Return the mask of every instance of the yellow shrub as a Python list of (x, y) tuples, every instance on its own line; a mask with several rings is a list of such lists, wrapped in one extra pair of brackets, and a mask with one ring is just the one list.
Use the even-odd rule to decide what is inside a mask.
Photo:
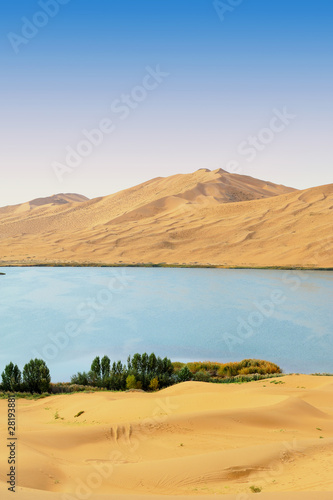
[(128, 390), (137, 388), (137, 383), (136, 379), (134, 375), (129, 375), (126, 379), (126, 386)]
[(159, 385), (158, 379), (156, 377), (152, 379), (151, 380), (149, 386), (150, 389), (154, 391), (156, 391), (158, 389)]

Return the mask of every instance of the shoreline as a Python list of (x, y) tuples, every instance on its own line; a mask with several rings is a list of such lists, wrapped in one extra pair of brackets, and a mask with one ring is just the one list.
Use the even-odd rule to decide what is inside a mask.
[(0, 268), (29, 267), (66, 267), (77, 268), (81, 267), (104, 268), (166, 268), (213, 269), (224, 269), (247, 270), (271, 270), (320, 271), (333, 271), (333, 267), (321, 267), (299, 266), (252, 266), (248, 265), (240, 266), (235, 265), (193, 264), (178, 264), (156, 263), (102, 263), (86, 262), (82, 263), (72, 262), (60, 262), (37, 262), (33, 263), (19, 262), (14, 262), (8, 263), (0, 262)]
[(30, 392), (0, 390), (0, 401), (7, 398), (10, 394), (18, 399), (33, 400), (38, 400), (51, 397), (64, 396), (71, 396), (81, 394), (92, 394), (99, 393), (106, 394), (110, 393), (115, 394), (130, 394), (134, 393), (149, 394), (157, 394), (177, 385), (186, 383), (192, 385), (197, 383), (218, 386), (231, 385), (235, 387), (253, 383), (259, 384), (270, 381), (269, 383), (275, 385), (284, 384), (284, 381), (275, 381), (275, 379), (287, 377), (333, 377), (333, 373), (293, 373), (278, 373), (262, 375), (258, 378), (254, 377), (247, 380), (229, 382), (218, 381), (220, 382), (205, 381), (192, 379), (192, 380), (178, 382), (167, 387), (163, 387), (153, 391), (134, 388), (121, 390), (117, 389), (109, 389), (104, 387), (87, 385), (85, 389), (69, 390), (66, 391), (66, 387), (69, 388), (77, 385), (70, 382), (50, 382), (54, 387), (59, 388), (64, 387), (63, 391), (53, 391), (37, 393), (39, 392), (30, 393)]

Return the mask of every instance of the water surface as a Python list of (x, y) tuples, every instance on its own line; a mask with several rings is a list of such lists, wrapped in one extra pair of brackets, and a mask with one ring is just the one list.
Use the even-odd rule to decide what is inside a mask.
[(21, 367), (33, 357), (43, 357), (50, 368), (53, 381), (65, 381), (78, 371), (89, 370), (93, 356), (106, 354), (113, 360), (126, 360), (128, 354), (147, 351), (176, 360), (213, 360), (222, 362), (247, 358), (260, 358), (276, 362), (287, 372), (333, 372), (333, 343), (332, 326), (333, 274), (329, 272), (304, 271), (143, 268), (1, 268), (7, 276), (0, 276), (0, 372), (10, 360)]

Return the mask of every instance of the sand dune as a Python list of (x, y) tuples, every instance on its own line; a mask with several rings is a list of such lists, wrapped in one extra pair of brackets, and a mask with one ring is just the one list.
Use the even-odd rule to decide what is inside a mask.
[(88, 198), (82, 195), (69, 193), (65, 194), (59, 194), (43, 198), (38, 198), (28, 202), (16, 205), (8, 206), (0, 208), (0, 216), (14, 214), (20, 214), (40, 207), (51, 206), (63, 205), (69, 203), (77, 203), (81, 202), (88, 201)]
[(115, 264), (124, 263), (143, 263), (192, 264), (231, 266), (276, 266), (333, 267), (332, 243), (333, 201), (333, 184), (300, 191), (244, 176), (226, 173), (222, 169), (214, 171), (200, 170), (194, 173), (155, 179), (113, 195), (82, 202), (47, 205), (26, 210), (19, 208), (12, 213), (0, 208), (0, 263), (66, 262)]
[[(279, 384), (272, 383), (274, 378), (241, 385), (220, 385), (191, 382), (180, 384), (156, 393), (100, 393), (60, 395), (37, 401), (18, 400), (19, 439), (18, 444), (18, 499), (55, 499), (92, 498), (98, 500), (114, 499), (211, 498), (246, 500), (252, 498), (251, 485), (261, 488), (260, 498), (268, 500), (331, 499), (333, 494), (333, 382), (331, 377), (318, 377), (306, 375), (292, 375), (277, 379)], [(5, 498), (5, 468), (0, 468), (0, 486), (1, 498)], [(0, 402), (0, 418), (5, 422), (6, 400)], [(0, 463), (6, 464), (6, 450), (3, 445), (0, 449)], [(80, 411), (85, 411), (80, 417), (73, 417)], [(5, 439), (5, 432), (2, 426), (1, 437)], [(60, 418), (54, 419), (57, 411)]]

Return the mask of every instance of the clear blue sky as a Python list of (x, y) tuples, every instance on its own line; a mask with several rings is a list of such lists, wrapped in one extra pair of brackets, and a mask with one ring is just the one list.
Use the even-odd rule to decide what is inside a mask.
[[(332, 0), (237, 0), (224, 0), (229, 7), (224, 14), (209, 0), (68, 0), (3, 0), (0, 5), (1, 75), (0, 85), (1, 107), (1, 163), (0, 206), (60, 192), (78, 192), (91, 197), (108, 194), (157, 176), (191, 172), (199, 168), (233, 168), (237, 172), (301, 188), (332, 182), (332, 132), (333, 102), (332, 98), (333, 4)], [(67, 147), (76, 150), (80, 141), (87, 140), (82, 131), (94, 129), (107, 119), (108, 132), (94, 137), (95, 142), (103, 138), (102, 144), (82, 147), (87, 156), (80, 156), (76, 167), (66, 162)], [(282, 114), (284, 109), (292, 118), (272, 122), (277, 111)], [(148, 75), (159, 66), (164, 76), (155, 78)], [(59, 174), (59, 163), (67, 169)]]

